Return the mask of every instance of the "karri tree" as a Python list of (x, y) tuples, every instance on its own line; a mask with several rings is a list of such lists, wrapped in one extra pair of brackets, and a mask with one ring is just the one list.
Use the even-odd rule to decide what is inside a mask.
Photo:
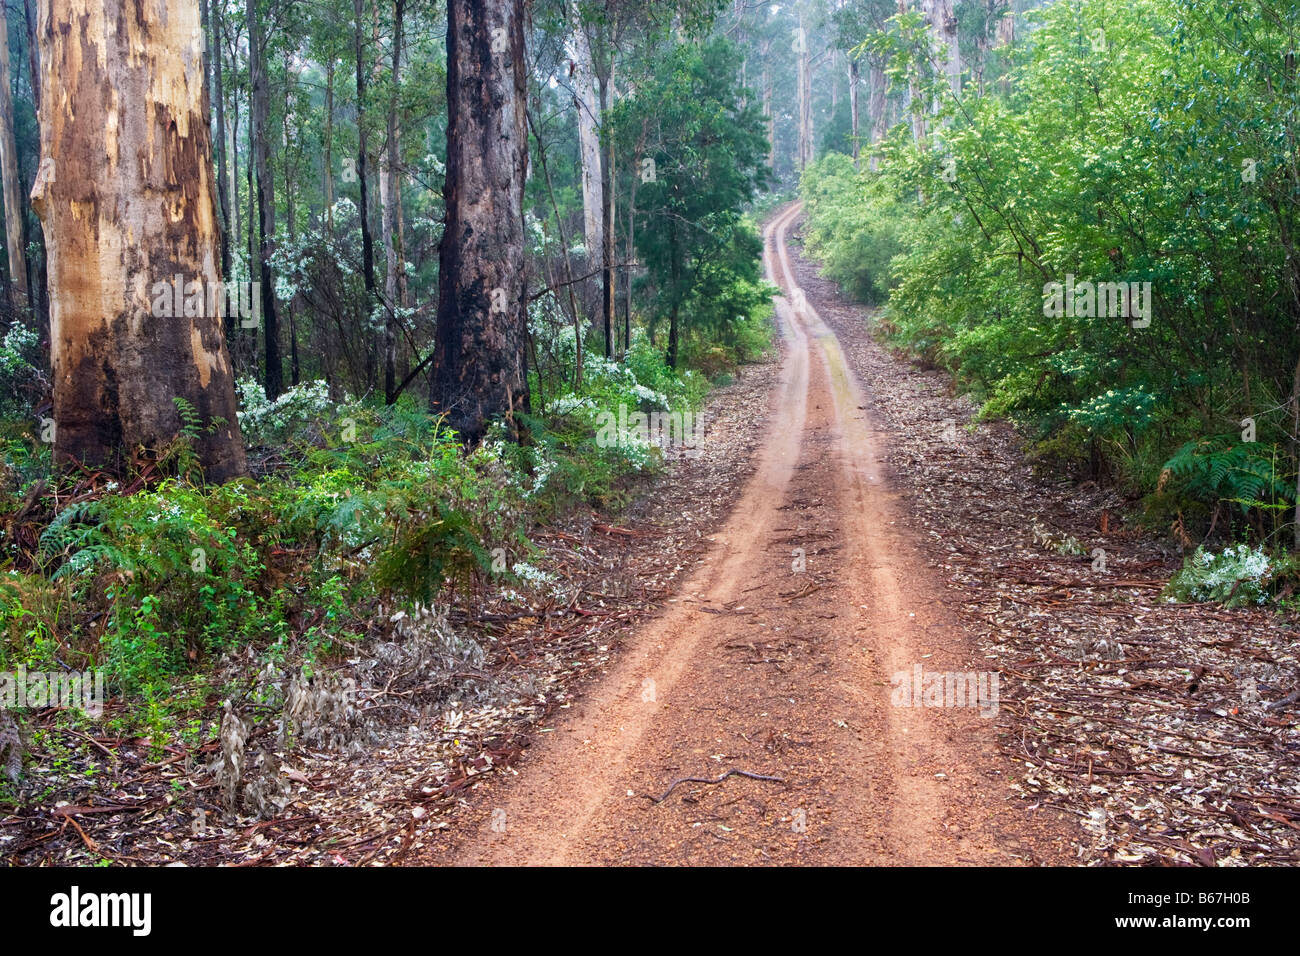
[(527, 155), (526, 76), (524, 61), (523, 0), (452, 0), (448, 7), (447, 62), (448, 123), (445, 187), (446, 225), (440, 248), (439, 300), (430, 405), (468, 444), (482, 438), (492, 418), (508, 419), (528, 406), (525, 360), (526, 307), (523, 200)]
[[(65, 466), (75, 463), (116, 470), (134, 449), (159, 450), (180, 435), (184, 424), (175, 399), (184, 399), (200, 418), (195, 450), (209, 480), (223, 481), (246, 472), (245, 456), (237, 421), (232, 372), (215, 304), (220, 287), (219, 236), (203, 68), (203, 36), (197, 0), (137, 0), (129, 6), (110, 0), (41, 0), (39, 11), (41, 164), (31, 198), (43, 225), (48, 256), (56, 460)], [(184, 296), (159, 309), (158, 284), (179, 282)]]

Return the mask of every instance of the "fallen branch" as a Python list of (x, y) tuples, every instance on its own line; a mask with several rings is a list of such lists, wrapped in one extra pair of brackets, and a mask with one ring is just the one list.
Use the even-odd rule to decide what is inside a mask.
[(683, 777), (673, 781), (663, 795), (657, 798), (649, 794), (642, 794), (644, 798), (649, 799), (656, 805), (662, 803), (679, 784), (691, 782), (710, 785), (717, 785), (733, 775), (759, 780), (784, 783), (784, 778), (759, 774), (733, 768), (728, 770), (716, 779), (693, 777)]

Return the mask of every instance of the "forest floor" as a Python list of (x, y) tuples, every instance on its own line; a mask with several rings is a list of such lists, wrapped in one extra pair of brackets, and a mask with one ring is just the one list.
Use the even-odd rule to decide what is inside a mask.
[[(23, 863), (97, 861), (206, 864), (918, 864), (941, 865), (1130, 864), (1211, 865), (1300, 861), (1300, 736), (1297, 732), (1295, 624), (1266, 610), (1166, 603), (1159, 592), (1182, 559), (1161, 537), (1126, 526), (1124, 502), (1104, 489), (1036, 475), (1009, 425), (967, 426), (975, 410), (942, 373), (898, 359), (873, 338), (867, 314), (819, 276), (817, 264), (784, 248), (801, 212), (797, 204), (774, 216), (765, 232), (767, 269), (786, 294), (776, 301), (782, 360), (750, 367), (709, 399), (706, 442), (683, 455), (617, 520), (585, 511), (533, 536), (558, 584), (520, 607), (492, 593), (433, 622), (395, 618), (341, 670), (358, 680), (364, 718), (331, 744), (278, 751), (269, 727), (249, 735), (284, 787), (278, 811), (261, 817), (223, 814), (213, 764), (219, 741), (157, 759), (140, 740), (95, 739), (71, 762), (78, 771), (89, 756), (109, 765), (93, 784), (59, 789), (0, 822), (0, 853)], [(896, 692), (920, 667), (925, 674), (997, 674), (997, 706), (895, 706)], [(432, 681), (428, 641), (451, 630), (474, 639), (487, 654), (480, 662), (446, 664)]]

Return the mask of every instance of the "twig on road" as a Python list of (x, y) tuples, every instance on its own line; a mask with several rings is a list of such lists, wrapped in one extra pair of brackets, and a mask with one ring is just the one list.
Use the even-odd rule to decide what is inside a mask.
[(657, 798), (649, 794), (642, 794), (644, 798), (651, 800), (656, 805), (662, 803), (679, 784), (691, 782), (712, 785), (717, 785), (733, 775), (759, 780), (784, 783), (784, 779), (774, 776), (763, 775), (733, 768), (728, 770), (716, 779), (696, 777), (683, 777), (673, 781), (664, 794)]

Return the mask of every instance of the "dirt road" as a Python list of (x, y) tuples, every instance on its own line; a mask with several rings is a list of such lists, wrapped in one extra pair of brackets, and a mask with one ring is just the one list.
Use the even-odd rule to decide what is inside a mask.
[[(886, 482), (879, 453), (885, 439), (868, 420), (861, 389), (838, 342), (792, 279), (785, 234), (800, 212), (797, 204), (780, 213), (765, 230), (767, 273), (786, 293), (775, 301), (783, 352), (782, 377), (772, 402), (757, 471), (707, 557), (665, 613), (632, 636), (612, 670), (551, 728), (514, 775), (492, 782), (463, 837), (451, 844), (450, 860), (464, 864), (1011, 864), (1037, 861), (1032, 827), (1008, 799), (995, 737), (997, 722), (975, 706), (917, 707), (892, 704), (894, 674), (991, 672), (997, 668), (952, 621), (940, 599), (942, 588), (914, 546), (914, 535)], [(682, 782), (661, 802), (654, 802), (680, 777), (717, 778), (732, 769), (779, 780), (733, 775), (716, 784)]]

